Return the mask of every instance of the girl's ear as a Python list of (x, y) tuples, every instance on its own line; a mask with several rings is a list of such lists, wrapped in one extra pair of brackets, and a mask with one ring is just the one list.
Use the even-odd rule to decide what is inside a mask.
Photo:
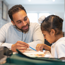
[(55, 30), (53, 29), (52, 28), (50, 33), (53, 37), (55, 34)]
[(13, 23), (14, 26), (16, 24), (12, 21), (10, 21)]

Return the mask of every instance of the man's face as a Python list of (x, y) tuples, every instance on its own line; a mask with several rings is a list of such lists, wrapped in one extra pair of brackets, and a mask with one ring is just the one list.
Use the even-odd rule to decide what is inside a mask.
[(18, 29), (22, 31), (23, 32), (27, 32), (29, 29), (29, 23), (30, 25), (29, 20), (25, 11), (23, 10), (21, 10), (17, 12), (12, 15), (13, 19), (13, 21), (11, 21), (16, 27)]

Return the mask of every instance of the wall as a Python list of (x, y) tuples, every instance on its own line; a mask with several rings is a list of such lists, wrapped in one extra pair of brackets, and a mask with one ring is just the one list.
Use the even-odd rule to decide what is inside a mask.
[(64, 17), (63, 28), (64, 33), (65, 31), (65, 0), (64, 1)]
[[(64, 15), (64, 5), (62, 4), (54, 4), (56, 5), (52, 4), (54, 5), (48, 4), (44, 5), (23, 5), (25, 8), (27, 12), (47, 12), (56, 13), (57, 14), (58, 12), (58, 16), (59, 14), (63, 19), (64, 17), (63, 13)], [(9, 8), (10, 8), (14, 5), (10, 5)], [(61, 14), (63, 15), (62, 17)]]
[(2, 18), (2, 0), (0, 0), (0, 28), (5, 24), (9, 22), (4, 20)]

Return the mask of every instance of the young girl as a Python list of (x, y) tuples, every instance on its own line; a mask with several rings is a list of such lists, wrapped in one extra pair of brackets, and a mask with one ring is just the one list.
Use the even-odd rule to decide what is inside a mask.
[(50, 47), (44, 44), (39, 44), (36, 46), (36, 50), (39, 51), (43, 50), (44, 47), (45, 49), (50, 50), (51, 48), (51, 53), (54, 58), (61, 58), (61, 59), (65, 57), (65, 37), (63, 37), (62, 26), (63, 20), (59, 17), (55, 15), (51, 15), (49, 16), (42, 21), (41, 26), (42, 33), (44, 34), (44, 38), (51, 44), (53, 45)]

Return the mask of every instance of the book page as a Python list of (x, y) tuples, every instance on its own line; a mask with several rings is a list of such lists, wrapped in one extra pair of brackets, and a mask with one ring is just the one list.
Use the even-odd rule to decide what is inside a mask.
[(40, 51), (35, 51), (31, 49), (27, 49), (23, 54), (24, 54), (30, 57), (47, 57), (51, 58), (52, 56), (50, 52), (48, 51), (43, 50), (42, 52)]

